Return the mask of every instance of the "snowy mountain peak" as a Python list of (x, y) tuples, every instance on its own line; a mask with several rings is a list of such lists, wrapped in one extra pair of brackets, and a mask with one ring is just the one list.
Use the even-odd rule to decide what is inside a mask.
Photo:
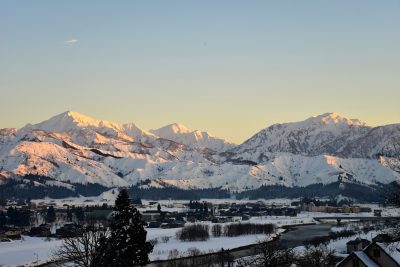
[[(92, 131), (110, 136), (116, 136), (127, 139), (132, 139), (132, 141), (147, 142), (156, 139), (156, 136), (140, 128), (133, 123), (121, 124), (103, 120), (98, 120), (76, 112), (67, 111), (42, 122), (33, 125), (29, 124), (22, 128), (19, 132), (28, 132), (32, 130), (41, 130), (54, 133), (68, 133), (75, 137), (79, 135), (75, 132), (83, 131), (88, 132)], [(83, 139), (79, 144), (86, 144)]]
[(365, 135), (371, 128), (367, 126), (362, 122), (356, 119), (348, 119), (335, 112), (331, 112), (316, 116), (311, 117), (303, 121), (279, 124), (276, 124), (262, 130), (258, 133), (236, 148), (234, 152), (247, 153), (246, 156), (240, 156), (244, 159), (260, 162), (267, 159), (266, 153), (285, 152), (313, 156), (324, 154), (339, 154), (345, 147), (349, 143)]
[(64, 112), (58, 115), (54, 116), (47, 120), (33, 125), (29, 124), (23, 128), (28, 129), (43, 130), (49, 132), (56, 132), (61, 133), (70, 131), (78, 128), (93, 127), (101, 127), (112, 128), (114, 129), (119, 128), (118, 125), (110, 122), (101, 120), (97, 120), (85, 115), (75, 112), (69, 111)]
[(361, 126), (365, 126), (366, 124), (357, 119), (349, 119), (343, 116), (336, 112), (331, 112), (329, 113), (325, 113), (321, 115), (311, 117), (304, 122), (321, 123), (327, 125), (336, 125), (340, 124), (347, 125)]
[(179, 123), (174, 123), (152, 131), (156, 131), (159, 132), (163, 134), (168, 134), (166, 133), (173, 134), (183, 134), (192, 132), (190, 129), (183, 125)]
[(196, 130), (192, 131), (183, 125), (178, 123), (173, 123), (155, 130), (150, 130), (150, 132), (162, 138), (172, 140), (176, 142), (181, 143), (190, 147), (195, 148), (206, 148), (214, 150), (220, 152), (225, 151), (233, 147), (234, 145), (222, 139), (214, 137), (207, 132)]
[[(141, 129), (134, 124), (120, 124), (99, 120), (74, 112), (67, 111), (35, 125), (28, 125), (22, 129), (0, 129), (0, 185), (8, 180), (23, 178), (38, 183), (38, 186), (60, 186), (71, 188), (76, 184), (100, 184), (107, 187), (126, 186), (141, 184), (145, 186), (176, 186), (182, 188), (229, 188), (233, 190), (246, 190), (266, 185), (305, 186), (315, 183), (331, 183), (346, 180), (371, 184), (392, 182), (400, 178), (400, 124), (375, 127), (369, 127), (357, 120), (350, 120), (336, 113), (327, 113), (298, 122), (275, 124), (261, 131), (239, 146), (233, 144), (201, 131), (193, 131), (178, 123), (168, 125), (150, 133)], [(47, 179), (38, 179), (34, 176), (42, 176)]]

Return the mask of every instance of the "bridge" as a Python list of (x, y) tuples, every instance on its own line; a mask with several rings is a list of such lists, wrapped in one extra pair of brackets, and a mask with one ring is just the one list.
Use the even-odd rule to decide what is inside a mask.
[(400, 221), (400, 217), (399, 216), (395, 217), (390, 217), (370, 216), (348, 216), (340, 215), (338, 216), (323, 216), (313, 217), (313, 219), (317, 221), (336, 220), (339, 225), (342, 220), (348, 220), (367, 221)]

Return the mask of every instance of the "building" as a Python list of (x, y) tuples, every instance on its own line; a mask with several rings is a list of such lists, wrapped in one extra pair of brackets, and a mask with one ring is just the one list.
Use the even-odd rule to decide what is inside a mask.
[(51, 225), (47, 224), (41, 224), (41, 225), (37, 227), (33, 227), (30, 229), (29, 236), (40, 237), (47, 237), (51, 235)]
[(392, 237), (391, 239), (390, 235), (386, 234), (379, 234), (373, 238), (372, 241), (377, 242), (383, 242), (385, 243), (392, 242)]
[(371, 242), (365, 239), (356, 238), (356, 239), (350, 241), (346, 243), (347, 251), (348, 255), (349, 254), (355, 251), (360, 251), (367, 247)]
[(374, 212), (374, 216), (381, 217), (382, 210), (378, 209), (375, 209)]
[(146, 210), (141, 214), (144, 221), (148, 223), (152, 221), (156, 221), (160, 219), (161, 219), (161, 212), (157, 210)]
[(361, 251), (354, 251), (348, 256), (336, 265), (336, 267), (400, 267), (400, 242), (391, 243), (387, 244), (373, 242)]
[(21, 231), (17, 230), (13, 230), (15, 231), (8, 231), (4, 233), (5, 237), (13, 240), (20, 240), (21, 238)]

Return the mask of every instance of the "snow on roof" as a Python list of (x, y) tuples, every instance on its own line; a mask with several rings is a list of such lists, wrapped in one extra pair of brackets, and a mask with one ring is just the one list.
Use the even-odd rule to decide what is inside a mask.
[(356, 251), (358, 252), (354, 252), (354, 253), (358, 259), (359, 258), (367, 267), (378, 267), (380, 266), (373, 261), (373, 260), (369, 258), (367, 254), (366, 254), (362, 251)]
[(380, 247), (388, 254), (398, 263), (400, 263), (400, 242), (394, 242), (390, 243), (375, 243)]

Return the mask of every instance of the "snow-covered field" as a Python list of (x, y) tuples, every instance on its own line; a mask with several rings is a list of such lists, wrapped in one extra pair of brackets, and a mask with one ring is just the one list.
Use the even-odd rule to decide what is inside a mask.
[[(220, 248), (229, 249), (244, 246), (256, 243), (260, 241), (272, 238), (272, 236), (260, 235), (251, 235), (235, 237), (223, 237), (217, 238), (211, 237), (208, 241), (202, 242), (182, 242), (176, 239), (175, 234), (181, 228), (170, 229), (152, 228), (148, 228), (147, 240), (157, 239), (158, 242), (150, 256), (150, 260), (163, 259), (167, 259), (170, 250), (177, 249), (180, 256), (185, 256), (189, 249), (194, 247), (205, 253), (222, 249)], [(24, 236), (23, 240), (3, 243), (0, 243), (0, 265), (8, 266), (23, 265), (35, 262), (38, 258), (41, 263), (50, 260), (52, 252), (61, 245), (62, 240), (52, 239), (46, 242), (45, 238), (40, 238)], [(248, 221), (256, 223), (272, 223), (277, 225), (277, 227), (288, 225), (312, 223), (313, 219), (311, 217), (305, 218), (286, 217), (282, 216), (267, 216), (263, 217), (252, 218)], [(163, 241), (163, 237), (169, 237), (168, 243)], [(211, 226), (211, 222), (205, 222), (202, 224), (207, 224)], [(222, 226), (229, 223), (223, 223)], [(278, 232), (282, 231), (280, 228)]]
[[(212, 237), (206, 241), (186, 242), (182, 242), (176, 239), (175, 235), (179, 228), (175, 229), (165, 229), (155, 228), (153, 229), (147, 229), (148, 233), (147, 239), (149, 240), (157, 238), (158, 242), (150, 256), (151, 260), (162, 259), (167, 259), (169, 252), (173, 249), (178, 249), (180, 256), (187, 256), (188, 249), (195, 247), (204, 253), (221, 250), (221, 248), (230, 249), (240, 247), (257, 243), (264, 240), (270, 240), (276, 235), (265, 235), (261, 234), (257, 235), (250, 235), (234, 237), (224, 237), (216, 238)], [(254, 217), (249, 220), (249, 222), (262, 224), (266, 224), (270, 223), (274, 224), (278, 227), (289, 225), (305, 224), (314, 222), (313, 218), (305, 218), (299, 219), (291, 217), (286, 217), (266, 216), (264, 217)], [(169, 241), (165, 243), (162, 241), (164, 237), (170, 237)], [(209, 225), (211, 230), (212, 222), (201, 222), (204, 224)], [(283, 229), (277, 229), (277, 234), (283, 233)], [(219, 225), (223, 226), (231, 223), (222, 223)]]
[(254, 244), (260, 241), (267, 240), (271, 240), (274, 235), (265, 235), (261, 234), (257, 235), (249, 235), (234, 237), (220, 237), (218, 238), (210, 237), (210, 239), (206, 241), (182, 242), (176, 239), (175, 234), (177, 229), (168, 229), (171, 230), (176, 230), (171, 232), (167, 235), (165, 231), (155, 232), (149, 231), (149, 237), (152, 236), (155, 238), (155, 236), (169, 236), (170, 238), (168, 242), (164, 243), (162, 242), (162, 238), (157, 238), (158, 242), (153, 251), (150, 255), (150, 260), (168, 259), (169, 252), (174, 249), (179, 250), (179, 257), (188, 256), (187, 251), (192, 248), (195, 248), (199, 250), (203, 253), (218, 251), (222, 249), (230, 249), (248, 245)]
[[(44, 238), (31, 237), (27, 236), (23, 236), (23, 239), (10, 242), (0, 242), (0, 266), (13, 266), (20, 265), (33, 266), (37, 263), (43, 263), (49, 260), (53, 251), (60, 246), (62, 241), (57, 239), (52, 239), (48, 241)], [(35, 261), (40, 260), (37, 262)]]

